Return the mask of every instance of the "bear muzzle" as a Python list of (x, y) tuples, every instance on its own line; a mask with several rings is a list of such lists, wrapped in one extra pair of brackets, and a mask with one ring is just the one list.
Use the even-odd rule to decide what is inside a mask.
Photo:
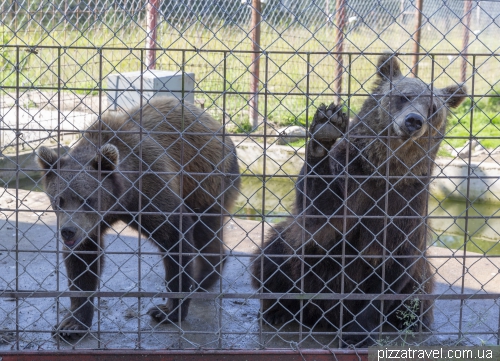
[(413, 135), (421, 130), (424, 124), (425, 120), (423, 116), (419, 114), (415, 113), (409, 113), (405, 118), (405, 123), (406, 129), (409, 135)]
[(74, 227), (68, 227), (70, 226), (61, 228), (60, 233), (63, 240), (66, 246), (71, 248), (75, 246), (75, 245), (79, 243), (79, 240), (77, 236), (77, 229)]

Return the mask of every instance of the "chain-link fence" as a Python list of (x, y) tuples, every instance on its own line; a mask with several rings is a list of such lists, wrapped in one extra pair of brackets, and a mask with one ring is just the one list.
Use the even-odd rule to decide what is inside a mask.
[(353, 357), (362, 357), (358, 350), (369, 345), (496, 345), (500, 344), (499, 253), (500, 156), (498, 36), (500, 3), (491, 1), (328, 1), (62, 1), (18, 1), (2, 3), (0, 62), (0, 177), (3, 187), (0, 200), (0, 351), (99, 349), (264, 350), (332, 350), (354, 344)]

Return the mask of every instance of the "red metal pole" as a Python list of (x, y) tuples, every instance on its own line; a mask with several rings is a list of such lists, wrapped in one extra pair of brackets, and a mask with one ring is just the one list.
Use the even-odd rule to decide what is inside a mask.
[(155, 69), (156, 61), (156, 53), (157, 27), (157, 17), (159, 4), (159, 0), (148, 0), (146, 8), (147, 33), (146, 44), (146, 54), (145, 58), (146, 64), (147, 69)]
[(470, 25), (471, 21), (472, 4), (472, 0), (466, 0), (464, 4), (464, 15), (465, 19), (464, 23), (463, 40), (462, 48), (461, 69), (461, 81), (463, 84), (466, 80), (467, 70), (467, 57), (469, 42)]
[(336, 61), (334, 73), (334, 90), (337, 95), (337, 103), (340, 103), (341, 99), (342, 87), (342, 77), (344, 70), (343, 62), (342, 53), (344, 49), (344, 42), (345, 34), (344, 32), (346, 24), (346, 13), (345, 0), (336, 0), (335, 19), (335, 24), (336, 28), (335, 35), (335, 53), (334, 57)]
[(419, 57), (418, 53), (420, 52), (421, 32), (422, 20), (423, 0), (416, 0), (416, 22), (415, 31), (412, 37), (413, 39), (413, 46), (412, 53), (413, 51), (412, 60), (412, 66), (411, 71), (414, 77), (418, 77), (418, 67)]
[(368, 361), (368, 349), (330, 349), (326, 350), (314, 349), (305, 349), (294, 351), (288, 349), (268, 350), (250, 350), (246, 349), (238, 350), (134, 350), (111, 349), (107, 350), (87, 350), (83, 349), (52, 351), (10, 351), (2, 352), (3, 361), (31, 361), (35, 359), (39, 361), (128, 361), (137, 360), (160, 361), (219, 361), (223, 360), (240, 361), (305, 361)]
[(252, 10), (251, 25), (252, 29), (251, 33), (252, 45), (252, 51), (250, 69), (251, 74), (250, 87), (250, 93), (251, 93), (249, 102), (250, 120), (254, 130), (258, 125), (258, 94), (259, 86), (260, 54), (260, 36), (261, 28), (260, 30), (261, 16), (261, 0), (252, 0)]

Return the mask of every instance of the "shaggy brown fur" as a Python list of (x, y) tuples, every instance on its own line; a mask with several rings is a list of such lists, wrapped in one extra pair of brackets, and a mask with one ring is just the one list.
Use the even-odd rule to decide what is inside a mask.
[[(425, 294), (433, 292), (432, 270), (426, 258), (426, 206), (428, 198), (427, 186), (439, 145), (445, 130), (449, 109), (458, 106), (465, 97), (464, 88), (458, 85), (436, 90), (418, 79), (404, 77), (395, 56), (385, 55), (378, 58), (378, 77), (371, 95), (365, 102), (358, 116), (349, 126), (348, 138), (344, 136), (348, 122), (346, 115), (335, 105), (319, 107), (310, 128), (311, 139), (307, 147), (307, 161), (302, 170), (296, 188), (295, 219), (278, 225), (266, 238), (264, 246), (253, 260), (253, 285), (264, 292), (275, 293), (391, 294)], [(271, 325), (300, 319), (300, 311), (304, 323), (313, 326), (324, 326), (340, 332), (345, 343), (361, 344), (373, 341), (370, 335), (384, 325), (398, 329), (409, 326), (404, 322), (409, 320), (413, 329), (430, 327), (433, 319), (431, 301), (424, 301), (415, 309), (409, 306), (410, 295), (406, 301), (365, 301), (314, 300), (304, 301), (302, 309), (299, 300), (285, 299), (267, 299), (262, 301), (264, 319)]]
[[(68, 274), (70, 290), (96, 290), (103, 259), (97, 251), (104, 249), (103, 234), (120, 219), (136, 229), (155, 243), (163, 254), (166, 277), (167, 290), (173, 292), (187, 292), (208, 287), (218, 279), (221, 265), (220, 253), (223, 246), (220, 231), (222, 227), (222, 216), (227, 213), (238, 193), (239, 173), (234, 145), (228, 137), (222, 137), (220, 125), (205, 112), (191, 104), (182, 105), (176, 98), (162, 98), (152, 101), (142, 109), (135, 109), (131, 113), (114, 116), (104, 114), (101, 121), (90, 127), (67, 155), (60, 157), (52, 150), (42, 146), (38, 153), (40, 166), (44, 171), (44, 186), (57, 213), (61, 236), (68, 251), (65, 261)], [(79, 337), (91, 326), (93, 315), (93, 298), (76, 298), (71, 298), (71, 310), (55, 331), (65, 337)], [(188, 313), (189, 299), (169, 299), (167, 303), (150, 309), (149, 314), (159, 322), (183, 320)], [(193, 264), (191, 255), (179, 256), (179, 252), (186, 253), (200, 252)], [(179, 276), (183, 287), (179, 288)]]

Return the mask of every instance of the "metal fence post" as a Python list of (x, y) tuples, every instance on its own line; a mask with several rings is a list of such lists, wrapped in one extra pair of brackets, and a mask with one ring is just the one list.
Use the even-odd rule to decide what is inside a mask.
[(260, 64), (260, 38), (261, 30), (260, 26), (261, 20), (261, 0), (252, 0), (251, 34), (252, 48), (250, 70), (251, 75), (250, 86), (250, 98), (249, 102), (250, 120), (253, 130), (258, 126), (258, 117), (259, 113), (258, 108), (259, 76)]
[(460, 78), (462, 83), (466, 82), (467, 64), (467, 57), (469, 42), (470, 25), (471, 21), (472, 4), (472, 0), (466, 0), (464, 4), (464, 13), (465, 21), (463, 22), (464, 26), (463, 31), (463, 38), (461, 58), (461, 63)]
[(421, 33), (422, 20), (423, 4), (423, 0), (416, 0), (416, 12), (415, 16), (416, 20), (415, 31), (412, 36), (413, 42), (412, 68), (411, 72), (414, 77), (418, 77), (418, 67), (420, 47)]
[(342, 54), (344, 47), (344, 40), (345, 36), (344, 31), (346, 23), (346, 13), (345, 0), (336, 0), (335, 20), (335, 24), (336, 28), (334, 45), (335, 43), (335, 54), (334, 56), (336, 61), (334, 75), (334, 90), (336, 94), (337, 98), (337, 102), (340, 103), (341, 99), (342, 87), (342, 75), (344, 70), (343, 63)]
[(147, 26), (146, 30), (147, 34), (146, 41), (146, 55), (145, 60), (147, 69), (155, 69), (156, 63), (156, 54), (157, 30), (157, 16), (158, 12), (159, 0), (149, 0), (146, 9), (147, 15), (146, 13)]

